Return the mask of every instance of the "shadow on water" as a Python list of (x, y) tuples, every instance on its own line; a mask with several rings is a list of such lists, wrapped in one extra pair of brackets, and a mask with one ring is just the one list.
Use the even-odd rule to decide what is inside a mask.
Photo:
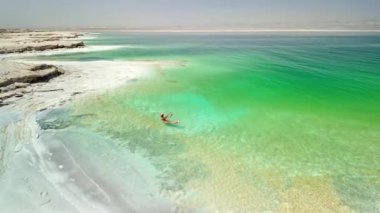
[(185, 126), (178, 124), (168, 123), (164, 125), (172, 128), (181, 129), (185, 129)]
[(88, 117), (92, 117), (97, 115), (94, 113), (87, 113), (85, 114), (73, 115), (73, 117), (79, 118)]

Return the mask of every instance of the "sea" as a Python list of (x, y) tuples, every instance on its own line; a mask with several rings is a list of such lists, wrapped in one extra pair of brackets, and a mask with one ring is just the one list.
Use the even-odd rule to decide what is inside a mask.
[[(149, 180), (159, 188), (161, 195), (175, 201), (181, 209), (194, 212), (380, 212), (380, 35), (375, 33), (284, 32), (280, 33), (183, 33), (103, 32), (86, 41), (86, 45), (95, 47), (114, 46), (108, 50), (40, 56), (42, 60), (87, 62), (91, 61), (174, 62), (174, 66), (155, 65), (147, 77), (129, 80), (125, 85), (115, 89), (87, 96), (66, 106), (64, 110), (55, 110), (45, 116), (71, 120), (60, 133), (63, 141), (66, 137), (75, 143), (84, 143), (90, 149), (94, 149), (109, 162), (107, 171), (116, 171), (130, 162), (123, 155), (137, 154), (148, 160), (155, 170), (154, 179)], [(85, 138), (88, 132), (100, 134), (113, 146), (101, 147), (101, 139), (95, 144), (91, 137)], [(162, 124), (159, 113), (173, 113), (172, 120), (179, 120), (180, 124)], [(80, 130), (83, 134), (69, 134), (72, 129)], [(132, 184), (137, 180), (125, 178), (125, 183)]]

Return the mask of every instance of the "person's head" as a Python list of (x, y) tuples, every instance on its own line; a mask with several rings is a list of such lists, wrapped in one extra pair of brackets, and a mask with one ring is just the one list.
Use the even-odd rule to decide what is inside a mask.
[(164, 116), (164, 114), (162, 113), (160, 113), (160, 117), (163, 118)]

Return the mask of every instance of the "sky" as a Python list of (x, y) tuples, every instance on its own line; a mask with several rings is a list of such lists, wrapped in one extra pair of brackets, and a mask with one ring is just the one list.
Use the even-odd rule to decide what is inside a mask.
[(52, 27), (65, 28), (92, 27), (158, 29), (237, 29), (351, 29), (380, 30), (380, 0), (0, 0), (0, 28), (48, 28)]

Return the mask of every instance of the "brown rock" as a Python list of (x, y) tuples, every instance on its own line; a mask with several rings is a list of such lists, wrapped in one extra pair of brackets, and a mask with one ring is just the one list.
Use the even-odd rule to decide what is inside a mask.
[(24, 95), (21, 93), (15, 93), (15, 95), (13, 96), (18, 97), (22, 97)]
[(34, 71), (49, 69), (54, 67), (53, 65), (43, 64), (39, 65), (37, 65), (33, 67), (29, 70)]
[(28, 83), (16, 82), (15, 84), (14, 82), (15, 88), (25, 88), (31, 84)]

